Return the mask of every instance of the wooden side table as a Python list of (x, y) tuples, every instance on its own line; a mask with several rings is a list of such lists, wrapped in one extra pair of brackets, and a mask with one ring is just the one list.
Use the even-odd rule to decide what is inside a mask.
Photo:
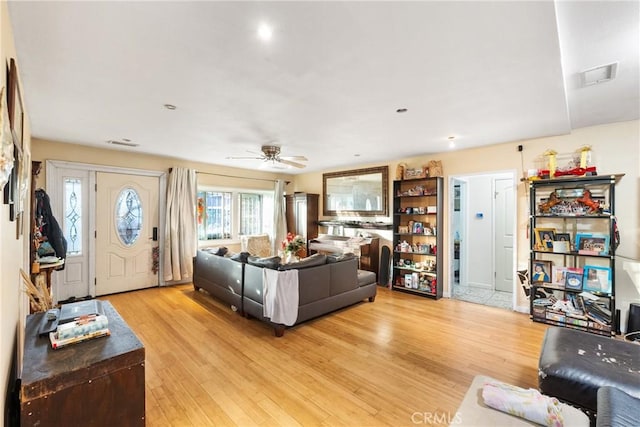
[(110, 426), (145, 426), (145, 349), (141, 342), (108, 301), (103, 301), (104, 312), (109, 321), (110, 336), (98, 338), (53, 350), (48, 336), (39, 336), (40, 325), (45, 319), (44, 313), (27, 315), (20, 399), (20, 426), (50, 426), (73, 425)]

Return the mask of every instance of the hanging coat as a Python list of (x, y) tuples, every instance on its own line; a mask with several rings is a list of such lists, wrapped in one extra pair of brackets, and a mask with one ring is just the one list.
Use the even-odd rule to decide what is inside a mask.
[[(56, 256), (64, 260), (66, 257), (67, 247), (67, 243), (61, 228), (52, 213), (49, 197), (44, 190), (40, 189), (35, 190), (36, 202), (36, 223), (43, 238), (47, 240), (55, 252)], [(62, 270), (64, 267), (64, 263), (59, 269)]]

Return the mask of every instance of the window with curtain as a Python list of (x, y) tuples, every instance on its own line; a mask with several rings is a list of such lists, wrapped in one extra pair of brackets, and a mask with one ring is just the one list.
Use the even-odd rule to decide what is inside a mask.
[(202, 241), (223, 240), (237, 240), (240, 235), (273, 234), (273, 192), (267, 191), (251, 191), (218, 190), (199, 188), (197, 195), (197, 205), (198, 239)]

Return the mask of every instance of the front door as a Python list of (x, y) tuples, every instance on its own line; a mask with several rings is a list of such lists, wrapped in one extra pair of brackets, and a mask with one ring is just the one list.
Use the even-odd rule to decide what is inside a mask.
[(158, 207), (159, 181), (157, 177), (102, 172), (98, 172), (96, 179), (97, 184), (96, 207), (96, 295), (103, 295), (158, 286), (158, 275), (154, 265), (154, 248), (158, 246), (158, 242), (154, 240), (154, 229), (158, 229)]

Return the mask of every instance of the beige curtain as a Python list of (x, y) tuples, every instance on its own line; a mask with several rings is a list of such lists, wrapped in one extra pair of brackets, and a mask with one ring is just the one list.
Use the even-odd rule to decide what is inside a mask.
[(273, 255), (278, 255), (278, 253), (281, 248), (281, 243), (286, 237), (287, 231), (285, 211), (286, 211), (285, 198), (285, 188), (286, 182), (282, 180), (275, 180), (275, 192), (274, 199), (275, 203), (274, 210), (274, 233), (272, 245), (272, 251)]
[(180, 168), (173, 168), (169, 175), (167, 193), (166, 225), (165, 230), (164, 273), (164, 281), (177, 281), (193, 279), (193, 258), (196, 254), (197, 248), (197, 238), (196, 207), (197, 179), (196, 171), (192, 169)]

